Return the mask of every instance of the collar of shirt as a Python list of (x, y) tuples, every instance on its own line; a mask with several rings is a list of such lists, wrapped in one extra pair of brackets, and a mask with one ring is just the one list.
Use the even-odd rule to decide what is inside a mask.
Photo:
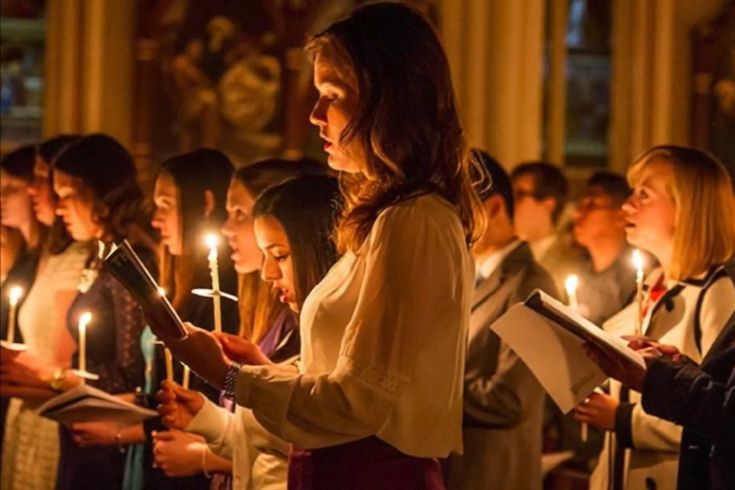
[(493, 253), (481, 262), (476, 264), (477, 277), (486, 279), (490, 277), (492, 274), (507, 256), (518, 247), (521, 243), (520, 239), (516, 239), (502, 249)]
[(528, 243), (531, 249), (534, 257), (537, 261), (541, 261), (543, 258), (553, 246), (557, 238), (557, 234), (553, 234), (544, 238)]

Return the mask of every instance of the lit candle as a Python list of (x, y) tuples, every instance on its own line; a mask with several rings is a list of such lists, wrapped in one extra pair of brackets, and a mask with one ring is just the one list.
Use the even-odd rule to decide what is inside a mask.
[(185, 364), (183, 364), (183, 370), (182, 387), (185, 389), (189, 389), (190, 375), (190, 368)]
[(79, 369), (82, 373), (86, 373), (86, 332), (88, 324), (91, 322), (92, 316), (90, 312), (85, 312), (80, 316), (78, 321), (79, 337)]
[(14, 343), (14, 334), (15, 330), (17, 306), (19, 301), (23, 294), (22, 287), (15, 286), (10, 288), (9, 293), (9, 309), (6, 340), (10, 344)]
[(569, 300), (569, 305), (575, 312), (578, 311), (578, 303), (576, 291), (579, 283), (579, 279), (577, 275), (573, 274), (566, 277), (565, 283), (565, 287)]
[(632, 258), (633, 264), (636, 270), (636, 290), (637, 312), (636, 328), (635, 333), (637, 335), (642, 335), (643, 311), (643, 299), (644, 263), (643, 254), (637, 249), (632, 252)]
[(167, 347), (164, 347), (165, 364), (166, 372), (166, 379), (169, 381), (173, 381), (173, 360), (171, 352)]
[(208, 234), (205, 239), (206, 243), (209, 248), (208, 262), (212, 281), (212, 289), (214, 312), (214, 332), (222, 332), (221, 317), (221, 306), (220, 287), (218, 265), (218, 250), (217, 252), (218, 240), (215, 234)]

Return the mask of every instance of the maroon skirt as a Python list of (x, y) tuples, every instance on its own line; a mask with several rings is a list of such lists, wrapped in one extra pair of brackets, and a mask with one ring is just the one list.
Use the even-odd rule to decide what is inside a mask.
[(440, 467), (438, 460), (433, 458), (419, 458), (406, 455), (376, 437), (371, 437), (335, 446), (311, 450), (293, 449), (289, 459), (288, 482), (288, 490), (445, 490)]

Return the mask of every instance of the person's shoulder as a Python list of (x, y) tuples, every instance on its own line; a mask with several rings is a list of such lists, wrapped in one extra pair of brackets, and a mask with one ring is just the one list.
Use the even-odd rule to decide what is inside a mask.
[(520, 295), (526, 296), (535, 289), (540, 289), (554, 297), (558, 297), (558, 292), (553, 278), (550, 272), (540, 263), (535, 259), (530, 251), (530, 247), (524, 242), (524, 246), (528, 248), (529, 255), (526, 260), (525, 267), (520, 271), (521, 275), (521, 282)]
[(460, 222), (456, 208), (450, 203), (438, 194), (434, 192), (427, 192), (413, 194), (398, 200), (382, 210), (377, 219), (386, 222), (400, 221), (398, 222), (410, 222), (416, 224), (423, 222), (444, 225), (451, 222)]

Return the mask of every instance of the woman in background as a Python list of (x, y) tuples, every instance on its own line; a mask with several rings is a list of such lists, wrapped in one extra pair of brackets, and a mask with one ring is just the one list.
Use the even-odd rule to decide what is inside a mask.
[[(0, 338), (7, 339), (8, 328), (14, 329), (15, 342), (22, 342), (22, 336), (16, 327), (17, 321), (12, 325), (8, 325), (9, 317), (9, 295), (11, 288), (20, 287), (23, 293), (16, 307), (20, 307), (36, 276), (41, 244), (45, 238), (46, 228), (36, 219), (28, 193), (28, 189), (33, 180), (33, 173), (36, 151), (34, 146), (28, 145), (10, 152), (2, 158), (0, 170), (0, 224), (2, 228), (0, 242), (3, 251), (0, 262)], [(6, 417), (9, 400), (3, 397), (0, 401), (0, 455), (2, 448)]]
[[(258, 198), (252, 213), (256, 238), (264, 258), (261, 275), (277, 292), (280, 300), (295, 316), (300, 311), (304, 299), (322, 278), (336, 260), (336, 252), (331, 236), (338, 209), (338, 188), (336, 178), (323, 176), (307, 176), (294, 179), (267, 190)], [(255, 420), (250, 410), (238, 406), (235, 416), (213, 405), (197, 393), (185, 390), (177, 385), (167, 383), (161, 395), (171, 402), (164, 402), (166, 418), (173, 426), (205, 436), (215, 452), (225, 455), (233, 459), (235, 488), (239, 490), (252, 489), (277, 490), (287, 487), (287, 473), (288, 443), (267, 433)], [(249, 364), (271, 364), (286, 359), (288, 354), (280, 350), (274, 354), (262, 351), (262, 347), (235, 336), (222, 335), (221, 339), (229, 355)]]
[[(722, 164), (697, 149), (674, 146), (657, 146), (645, 153), (629, 170), (628, 179), (634, 191), (623, 206), (627, 222), (626, 232), (629, 243), (654, 255), (662, 266), (647, 278), (645, 316), (642, 320), (642, 334), (673, 347), (697, 362), (701, 361), (735, 309), (735, 287), (721, 265), (735, 257), (735, 205), (731, 180)], [(639, 489), (676, 487), (681, 427), (646, 413), (640, 403), (640, 394), (622, 388), (618, 382), (612, 381), (611, 395), (595, 393), (575, 409), (576, 419), (614, 434), (614, 442), (609, 436), (591, 480), (591, 488), (602, 489), (614, 482), (613, 488)], [(604, 324), (605, 329), (619, 335), (633, 335), (638, 307), (634, 302)]]
[[(52, 189), (51, 164), (65, 147), (79, 138), (69, 136), (57, 136), (39, 145), (33, 166), (33, 180), (27, 190), (31, 198), (36, 220), (49, 229), (40, 247), (40, 256), (33, 285), (27, 292), (17, 316), (18, 328), (28, 350), (12, 362), (9, 358), (2, 358), (3, 379), (7, 384), (11, 379), (9, 370), (22, 366), (22, 359), (42, 360), (60, 368), (69, 367), (75, 344), (66, 327), (66, 316), (71, 303), (77, 295), (84, 265), (88, 255), (88, 247), (83, 243), (71, 239), (60, 216), (55, 216), (56, 198)], [(28, 383), (16, 378), (13, 385), (3, 384), (2, 397), (14, 396), (9, 405), (5, 432), (0, 483), (1, 488), (54, 489), (56, 480), (59, 454), (59, 431), (57, 423), (37, 415), (36, 410), (41, 403), (56, 394), (49, 387), (49, 379), (43, 380), (39, 390), (37, 375), (31, 375)]]

